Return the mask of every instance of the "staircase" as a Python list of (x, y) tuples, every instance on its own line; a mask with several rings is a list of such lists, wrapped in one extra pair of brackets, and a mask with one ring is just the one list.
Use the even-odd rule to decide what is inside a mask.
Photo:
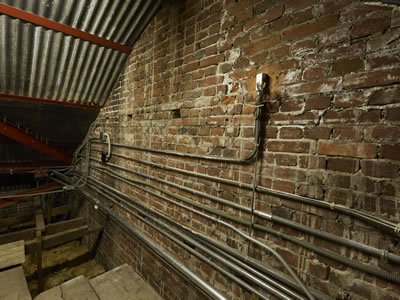
[(37, 296), (34, 300), (105, 300), (113, 300), (117, 299), (130, 300), (161, 300), (162, 298), (128, 265), (125, 264), (89, 280), (82, 276), (77, 277), (42, 293)]

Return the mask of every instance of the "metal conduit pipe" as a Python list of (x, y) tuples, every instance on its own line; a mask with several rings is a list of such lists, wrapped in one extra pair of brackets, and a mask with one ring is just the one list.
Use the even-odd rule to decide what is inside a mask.
[[(325, 232), (319, 230), (276, 216), (262, 212), (258, 210), (254, 210), (254, 215), (255, 215), (269, 221), (285, 225), (292, 228), (305, 232), (344, 246), (349, 247), (373, 256), (386, 259), (392, 263), (400, 264), (400, 256), (390, 253), (387, 251), (378, 249), (350, 240)], [(249, 213), (251, 212), (250, 208), (234, 203), (228, 201), (221, 198), (196, 191), (196, 194), (201, 196), (218, 202), (222, 204), (234, 207)], [(181, 186), (164, 180), (159, 179), (159, 182), (173, 186), (181, 190)], [(150, 184), (149, 183), (135, 180), (138, 183), (148, 185), (155, 189), (164, 191), (166, 190)], [(91, 165), (96, 168), (104, 169), (117, 176), (122, 176), (107, 168)], [(107, 164), (121, 170), (131, 172), (130, 170), (110, 163)], [(205, 209), (202, 205), (192, 200), (190, 204), (200, 208)], [(143, 177), (153, 179), (152, 176), (137, 172), (133, 174), (139, 173)], [(182, 187), (184, 191), (192, 192), (193, 189)], [(236, 221), (242, 224), (247, 223), (247, 222)], [(128, 180), (132, 180), (130, 177)]]
[[(291, 242), (329, 258), (339, 262), (347, 265), (353, 268), (373, 275), (393, 282), (400, 283), (400, 276), (372, 267), (368, 266), (339, 255), (335, 253), (321, 248), (304, 241), (292, 237), (286, 234), (282, 233), (261, 225), (255, 224), (254, 228), (261, 230), (280, 237), (281, 238), (291, 241)], [(182, 204), (157, 194), (135, 184), (131, 183), (130, 184), (136, 187), (159, 198), (189, 210), (203, 216), (203, 215), (207, 216), (209, 215), (204, 214)], [(241, 219), (237, 217), (231, 217), (227, 214), (223, 215), (216, 211), (217, 212), (212, 212), (220, 217), (224, 217), (232, 221), (236, 221), (240, 220), (240, 223), (246, 222), (248, 226), (251, 223)], [(94, 179), (90, 179), (100, 184), (102, 183)], [(120, 192), (110, 187), (115, 192), (120, 193)], [(124, 181), (129, 184), (129, 181)], [(211, 218), (216, 219), (210, 216), (208, 216)], [(143, 184), (147, 184), (144, 181)], [(176, 196), (183, 197), (178, 195)], [(228, 224), (229, 225), (233, 227), (232, 225)]]
[[(398, 225), (389, 221), (363, 213), (342, 205), (327, 202), (320, 200), (288, 193), (274, 190), (265, 187), (257, 186), (256, 189), (258, 192), (281, 198), (287, 199), (292, 201), (296, 201), (310, 205), (314, 205), (315, 206), (349, 215), (363, 221), (367, 224), (380, 228), (389, 233), (398, 237), (400, 234)], [(198, 173), (158, 164), (129, 157), (121, 154), (113, 153), (113, 157), (118, 157), (164, 170), (173, 171), (181, 174), (204, 179), (237, 187), (252, 190), (253, 188), (252, 184), (241, 183), (236, 181)], [(98, 149), (94, 149), (92, 150), (99, 151)]]
[[(162, 199), (170, 202), (180, 206), (185, 209), (201, 216), (214, 222), (224, 226), (230, 229), (238, 234), (245, 239), (255, 244), (261, 248), (269, 252), (278, 259), (293, 278), (297, 282), (309, 299), (315, 299), (308, 289), (293, 270), (282, 257), (282, 256), (273, 249), (257, 240), (244, 233), (232, 225), (218, 218), (211, 216), (187, 206), (167, 198), (163, 197)], [(106, 185), (95, 179), (89, 179), (94, 182), (95, 182), (101, 186), (105, 187), (112, 191), (116, 194), (122, 197), (128, 197), (116, 189)], [(154, 193), (154, 195), (161, 198), (162, 196)], [(150, 193), (152, 192), (146, 191)]]
[(93, 196), (81, 189), (78, 190), (86, 197), (84, 198), (94, 205), (97, 205), (100, 209), (123, 229), (127, 232), (132, 235), (136, 238), (149, 249), (155, 253), (158, 256), (166, 263), (174, 269), (185, 278), (195, 285), (202, 293), (212, 299), (227, 300), (221, 293), (216, 290), (201, 278), (190, 270), (183, 264), (161, 247), (153, 242), (153, 241), (125, 221), (110, 209), (97, 200), (98, 201), (92, 200)]
[[(255, 275), (259, 277), (277, 288), (281, 289), (284, 293), (288, 294), (293, 297), (299, 299), (303, 299), (302, 297), (288, 289), (281, 284), (264, 275), (263, 272), (279, 281), (291, 286), (293, 288), (300, 292), (302, 292), (301, 288), (297, 285), (288, 279), (284, 277), (282, 278), (283, 275), (276, 274), (276, 273), (266, 268), (261, 266), (259, 263), (254, 261), (247, 257), (245, 257), (238, 253), (236, 257), (241, 258), (243, 262), (236, 259), (232, 256), (231, 257), (239, 262), (242, 267), (251, 272)], [(195, 237), (202, 236), (200, 233), (195, 232), (180, 224), (172, 221), (167, 217), (150, 208), (146, 207), (141, 203), (140, 203), (135, 200), (134, 203), (149, 211), (159, 217), (170, 223), (173, 223), (173, 225), (178, 227), (182, 230), (184, 230), (190, 233)], [(313, 293), (318, 299), (323, 298), (317, 291), (313, 291)], [(89, 187), (98, 191), (100, 191), (96, 188), (92, 187), (92, 183), (90, 183)], [(254, 269), (249, 267), (247, 264), (248, 263), (256, 268)], [(207, 239), (219, 244), (217, 242), (210, 238)], [(256, 269), (260, 270), (262, 272), (258, 272)], [(105, 188), (100, 187), (105, 191)], [(116, 196), (113, 194), (114, 198)], [(94, 185), (99, 186), (95, 184), (95, 182)], [(91, 179), (88, 180), (91, 181)]]
[[(109, 193), (105, 189), (103, 194), (99, 189), (93, 187), (89, 183), (89, 187), (100, 193), (109, 200), (134, 216), (141, 221), (154, 229), (202, 261), (221, 273), (234, 282), (255, 295), (263, 299), (267, 299), (265, 295), (262, 294), (243, 281), (239, 279), (219, 266), (203, 255), (195, 251), (192, 247), (196, 247), (224, 265), (250, 280), (266, 291), (276, 296), (280, 299), (290, 300), (291, 298), (272, 287), (266, 284), (259, 279), (239, 267), (233, 263), (217, 255), (202, 245), (187, 236), (167, 225), (149, 215), (145, 210), (135, 207), (127, 201), (117, 196), (107, 194)], [(126, 205), (135, 209), (141, 213), (135, 213), (135, 212), (114, 200), (112, 197), (114, 197)], [(162, 226), (165, 230), (163, 230), (158, 227), (140, 215), (140, 214), (144, 215), (160, 226)], [(165, 231), (166, 230), (186, 241), (182, 242)], [(137, 201), (133, 201), (138, 205)], [(190, 246), (189, 246), (184, 242), (188, 243)]]
[[(182, 225), (181, 226), (182, 228), (194, 236), (196, 236), (199, 240), (203, 240), (217, 249), (219, 249), (221, 254), (227, 257), (235, 258), (241, 261), (246, 265), (252, 266), (253, 270), (258, 270), (263, 273), (283, 283), (298, 292), (303, 292), (298, 285), (288, 278), (284, 274), (277, 271), (272, 271), (268, 268), (248, 256), (244, 256), (238, 252), (227, 246), (203, 234), (194, 231)], [(312, 290), (313, 294), (319, 299), (329, 300), (330, 298), (326, 296), (315, 290)]]
[[(261, 112), (265, 106), (265, 102), (263, 100), (265, 93), (265, 85), (258, 93), (256, 104), (255, 119), (254, 132), (254, 142), (255, 144), (251, 153), (245, 157), (241, 158), (227, 158), (208, 155), (189, 154), (180, 152), (164, 150), (149, 148), (127, 145), (122, 144), (118, 143), (111, 143), (112, 146), (121, 147), (128, 149), (131, 149), (156, 153), (188, 158), (194, 159), (198, 159), (209, 160), (218, 162), (235, 163), (240, 164), (247, 163), (251, 162), (258, 152), (259, 148), (260, 135), (261, 129)], [(102, 142), (94, 142), (99, 144)]]

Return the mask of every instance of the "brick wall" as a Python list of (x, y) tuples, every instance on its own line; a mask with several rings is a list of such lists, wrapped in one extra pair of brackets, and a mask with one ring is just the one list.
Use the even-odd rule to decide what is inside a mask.
[[(226, 157), (245, 157), (253, 148), (256, 73), (265, 72), (270, 78), (263, 153), (260, 160), (258, 184), (264, 187), (344, 205), (396, 223), (400, 221), (399, 205), (400, 127), (400, 7), (347, 0), (249, 1), (216, 1), (196, 0), (192, 1), (166, 1), (164, 6), (136, 44), (124, 70), (99, 118), (104, 123), (114, 142), (150, 148), (170, 150), (186, 153), (208, 154)], [(280, 252), (308, 284), (334, 298), (369, 299), (395, 299), (400, 292), (398, 286), (332, 261), (277, 237), (256, 231), (257, 236)], [(398, 239), (345, 215), (303, 204), (257, 193), (257, 208), (327, 232), (399, 254)], [(114, 147), (113, 152), (174, 167), (251, 184), (254, 164), (241, 165), (182, 158)], [(111, 162), (177, 183), (248, 206), (251, 193), (247, 190), (149, 168), (114, 156)], [(368, 265), (399, 273), (399, 266), (387, 264), (356, 251), (327, 242), (282, 226), (265, 224)], [(280, 264), (258, 249), (247, 249), (247, 243), (235, 235), (217, 229), (212, 236), (279, 269)], [(179, 214), (169, 214), (174, 220), (210, 233), (212, 225), (186, 211), (168, 206)], [(160, 200), (120, 183), (111, 181), (108, 176), (92, 173), (123, 191), (162, 211)], [(212, 271), (203, 274), (211, 283), (222, 282), (226, 293), (239, 297), (227, 280)], [(243, 217), (249, 216), (208, 201), (207, 204)], [(200, 197), (190, 196), (194, 200), (204, 203)]]

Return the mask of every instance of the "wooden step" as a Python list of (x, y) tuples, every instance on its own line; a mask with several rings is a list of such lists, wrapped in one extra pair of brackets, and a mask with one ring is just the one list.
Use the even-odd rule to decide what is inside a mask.
[(77, 300), (81, 299), (90, 300), (99, 300), (99, 299), (86, 278), (83, 276), (79, 276), (47, 291), (42, 293), (34, 299), (37, 300)]
[(161, 300), (162, 298), (157, 294), (153, 288), (149, 285), (133, 270), (131, 266), (125, 264), (114, 269), (94, 278), (89, 281), (98, 296), (102, 300), (113, 300), (117, 299), (132, 300), (149, 300), (147, 299)]
[(28, 287), (23, 271), (22, 267), (18, 267), (1, 272), (0, 273), (0, 299), (15, 300), (30, 300), (32, 299), (28, 289)]

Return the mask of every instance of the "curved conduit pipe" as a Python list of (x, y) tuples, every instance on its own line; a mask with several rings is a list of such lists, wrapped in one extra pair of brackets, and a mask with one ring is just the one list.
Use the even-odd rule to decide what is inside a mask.
[[(315, 229), (309, 227), (271, 214), (268, 214), (258, 210), (254, 210), (254, 215), (255, 215), (269, 221), (285, 225), (292, 228), (299, 230), (344, 246), (349, 247), (373, 256), (386, 259), (392, 263), (400, 264), (400, 256), (387, 252), (387, 251), (378, 249), (350, 240), (325, 232)], [(185, 187), (161, 179), (157, 179), (158, 182), (169, 185), (174, 187), (217, 202), (243, 211), (251, 214), (250, 208), (234, 203), (218, 197), (207, 194)], [(137, 172), (109, 163), (107, 164), (111, 166), (149, 179), (154, 179), (153, 176), (148, 175)], [(117, 176), (122, 176), (106, 167), (91, 165), (95, 168), (105, 170)], [(138, 181), (135, 182), (138, 183), (149, 185), (149, 183)], [(161, 188), (151, 185), (155, 189), (160, 190)], [(192, 205), (196, 205), (198, 203), (193, 201)], [(127, 179), (131, 181), (131, 178)]]
[[(256, 189), (258, 192), (285, 199), (319, 207), (348, 215), (358, 219), (369, 225), (382, 229), (386, 232), (398, 237), (400, 236), (400, 224), (396, 224), (386, 220), (379, 218), (373, 216), (339, 204), (331, 203), (320, 200), (307, 197), (284, 192), (270, 189), (265, 187), (257, 186)], [(221, 178), (204, 174), (197, 173), (189, 171), (145, 161), (119, 154), (113, 153), (113, 157), (119, 157), (128, 160), (147, 165), (152, 167), (175, 172), (186, 175), (229, 185), (249, 190), (253, 190), (253, 185), (239, 182), (233, 180)], [(101, 151), (97, 149), (92, 149), (96, 151)]]
[[(239, 279), (219, 266), (203, 255), (195, 251), (192, 247), (196, 247), (216, 260), (255, 283), (264, 290), (276, 296), (280, 299), (288, 300), (293, 299), (265, 283), (248, 272), (242, 269), (233, 263), (217, 255), (202, 245), (178, 231), (156, 219), (151, 217), (145, 210), (149, 210), (141, 205), (142, 208), (135, 207), (127, 201), (116, 195), (107, 195), (111, 192), (103, 191), (94, 187), (89, 184), (88, 187), (100, 193), (113, 203), (117, 205), (134, 216), (138, 219), (163, 235), (196, 257), (203, 262), (209, 265), (213, 268), (218, 271), (237, 284), (255, 295), (263, 299), (267, 299), (265, 295), (262, 294), (243, 281)], [(179, 240), (170, 234), (156, 226), (141, 215), (141, 214), (149, 218), (155, 223), (184, 240), (185, 242)], [(122, 205), (113, 199), (113, 197), (124, 203), (126, 206)], [(126, 207), (127, 206), (133, 208), (139, 212), (137, 213)], [(139, 205), (136, 200), (134, 204)], [(298, 299), (305, 299), (301, 297)]]
[(109, 208), (98, 201), (93, 200), (91, 195), (81, 189), (79, 190), (92, 205), (96, 205), (101, 210), (115, 222), (123, 229), (127, 232), (135, 237), (158, 256), (166, 263), (174, 269), (185, 278), (196, 285), (201, 292), (212, 299), (222, 300), (226, 300), (226, 298), (196, 274), (194, 273), (183, 264), (170, 254), (164, 249), (156, 244), (149, 238), (129, 224), (120, 217)]
[[(294, 238), (286, 234), (282, 233), (261, 225), (255, 224), (254, 228), (261, 230), (280, 237), (324, 256), (356, 269), (393, 282), (400, 283), (400, 276), (372, 267), (360, 263), (339, 255), (335, 253), (321, 248), (296, 238)], [(164, 200), (203, 216), (209, 216), (207, 215), (180, 203), (172, 200), (150, 191), (129, 181), (137, 181), (137, 180), (119, 178), (121, 181), (125, 182), (150, 194)], [(250, 222), (234, 216), (214, 210), (202, 205), (204, 210), (238, 223), (248, 226)], [(102, 183), (94, 179), (89, 179), (95, 182), (101, 186), (108, 188), (117, 194), (123, 197), (125, 195), (117, 190)], [(188, 202), (195, 202), (177, 194), (174, 198)], [(167, 194), (173, 195), (174, 193), (164, 190), (163, 192)], [(145, 182), (138, 181), (139, 184), (151, 185)], [(210, 216), (209, 218), (220, 221)], [(225, 222), (226, 225), (233, 226)], [(111, 176), (117, 178), (119, 176)], [(198, 204), (195, 206), (199, 206), (202, 204)]]
[[(178, 205), (185, 209), (201, 216), (214, 222), (224, 226), (232, 230), (245, 239), (255, 244), (266, 251), (270, 253), (278, 259), (293, 278), (297, 282), (309, 299), (315, 299), (308, 289), (293, 270), (282, 257), (280, 254), (270, 247), (264, 244), (252, 237), (244, 233), (232, 225), (218, 218), (211, 216), (187, 206), (167, 198), (164, 199), (176, 205)], [(114, 193), (122, 197), (127, 196), (112, 187), (106, 185), (95, 179), (89, 179), (94, 182), (100, 185), (107, 188)], [(158, 197), (163, 197), (155, 193), (153, 194)], [(151, 193), (150, 190), (146, 192)]]

